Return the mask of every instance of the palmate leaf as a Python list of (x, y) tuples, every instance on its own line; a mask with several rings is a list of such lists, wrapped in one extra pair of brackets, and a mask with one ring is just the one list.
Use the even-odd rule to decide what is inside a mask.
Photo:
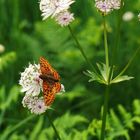
[(104, 80), (107, 81), (107, 73), (105, 64), (101, 65), (98, 63), (97, 64), (98, 68)]
[(89, 82), (97, 81), (98, 82), (102, 84), (105, 84), (105, 82), (103, 78), (98, 76), (97, 74), (88, 70), (86, 71), (88, 72), (84, 72), (85, 75), (91, 78), (90, 80), (89, 78)]
[[(92, 71), (86, 70), (88, 71), (83, 73), (92, 79), (89, 80), (89, 82), (96, 81), (102, 84), (108, 85), (109, 74), (111, 69), (109, 66), (108, 70), (106, 66), (104, 63), (97, 63), (97, 65), (99, 73), (96, 74), (95, 72), (90, 72)], [(113, 75), (113, 69), (111, 73), (110, 79), (112, 79)]]
[[(114, 78), (113, 79), (114, 65), (111, 71), (111, 67), (108, 67), (108, 69), (104, 63), (97, 63), (97, 66), (100, 73), (98, 74), (94, 73), (96, 72), (92, 72), (88, 70), (86, 70), (88, 71), (83, 73), (92, 79), (89, 80), (89, 82), (96, 81), (102, 84), (108, 85), (121, 82), (124, 81), (133, 79), (135, 77), (131, 77), (126, 75), (119, 75)], [(111, 80), (108, 80), (109, 79)]]
[(133, 79), (135, 77), (126, 76), (128, 75), (124, 75), (122, 76), (118, 76), (112, 80), (111, 81), (110, 83), (113, 84), (114, 83), (118, 83), (124, 81)]
[[(110, 67), (109, 67), (108, 71), (106, 65), (103, 63), (99, 64), (98, 62), (97, 65), (102, 77), (104, 80), (105, 81), (107, 82), (109, 75), (110, 71)], [(112, 80), (113, 72), (112, 70), (111, 78)]]

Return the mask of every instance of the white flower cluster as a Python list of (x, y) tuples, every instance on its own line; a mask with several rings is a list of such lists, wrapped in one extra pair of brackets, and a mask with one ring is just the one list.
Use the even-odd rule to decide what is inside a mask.
[[(43, 96), (40, 95), (40, 94), (42, 90), (42, 83), (43, 83), (42, 79), (39, 78), (40, 72), (40, 65), (38, 64), (39, 65), (33, 64), (35, 65), (29, 64), (29, 68), (28, 66), (24, 71), (24, 72), (21, 73), (21, 77), (19, 81), (19, 83), (22, 87), (21, 92), (25, 92), (25, 95), (22, 101), (23, 107), (24, 107), (28, 108), (31, 112), (32, 113), (37, 114), (41, 114), (45, 112), (49, 107), (50, 106), (46, 106), (44, 102)], [(63, 84), (60, 93), (62, 90), (62, 92), (64, 91), (64, 87)]]
[(25, 95), (22, 101), (23, 106), (28, 108), (31, 112), (32, 113), (37, 114), (41, 114), (45, 112), (48, 107), (45, 105), (44, 100), (41, 96), (40, 98), (37, 96)]
[(51, 18), (54, 18), (57, 22), (59, 24), (62, 26), (66, 26), (71, 23), (74, 19), (73, 14), (70, 13), (69, 10), (71, 4), (74, 3), (74, 0), (40, 0), (40, 10), (42, 11), (42, 15), (43, 19), (44, 20), (51, 16)]
[(140, 20), (140, 14), (139, 12), (138, 16), (139, 22)]
[(128, 11), (124, 13), (122, 17), (123, 20), (127, 22), (132, 20), (134, 17), (134, 13), (130, 12), (132, 11)]
[(42, 81), (43, 83), (42, 79), (39, 78), (40, 72), (40, 65), (33, 64), (35, 65), (29, 64), (29, 68), (28, 66), (24, 71), (24, 72), (21, 73), (21, 77), (19, 81), (19, 83), (22, 87), (21, 92), (25, 92), (25, 95), (22, 101), (23, 107), (27, 107), (31, 112), (31, 113), (38, 114), (44, 113), (46, 111), (47, 107), (44, 102), (43, 97), (39, 97), (39, 95), (42, 89)]
[(32, 94), (34, 96), (38, 96), (42, 87), (42, 81), (39, 77), (40, 73), (39, 70), (40, 72), (40, 65), (33, 64), (35, 65), (29, 64), (29, 67), (25, 69), (25, 71), (21, 73), (21, 77), (19, 81), (19, 83), (22, 87), (21, 92), (26, 92), (27, 95), (31, 95)]
[(95, 0), (95, 6), (102, 14), (106, 15), (111, 12), (111, 11), (120, 9), (121, 5), (121, 0)]
[(5, 51), (5, 47), (1, 44), (0, 45), (0, 53), (3, 53)]

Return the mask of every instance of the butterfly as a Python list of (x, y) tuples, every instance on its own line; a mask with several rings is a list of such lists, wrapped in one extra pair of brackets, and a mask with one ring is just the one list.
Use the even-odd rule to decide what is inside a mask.
[(60, 77), (57, 71), (54, 69), (52, 67), (46, 59), (42, 57), (40, 57), (40, 65), (41, 75), (39, 76), (43, 81), (43, 93), (45, 105), (50, 106), (53, 102), (55, 98), (56, 93), (60, 92), (61, 88)]

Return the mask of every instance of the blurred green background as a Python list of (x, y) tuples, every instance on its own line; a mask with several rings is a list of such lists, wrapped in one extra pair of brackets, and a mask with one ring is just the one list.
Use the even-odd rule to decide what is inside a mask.
[[(39, 10), (39, 4), (37, 0), (0, 0), (0, 44), (4, 45), (5, 51), (0, 51), (0, 140), (55, 140), (57, 139), (52, 128), (51, 127), (47, 115), (49, 114), (58, 130), (62, 140), (98, 140), (101, 127), (101, 107), (103, 103), (104, 86), (97, 83), (88, 83), (88, 78), (82, 73), (90, 68), (84, 60), (71, 37), (71, 36), (67, 27), (62, 28), (52, 20), (42, 21), (41, 14)], [(113, 86), (111, 89), (110, 100), (109, 105), (110, 109), (107, 121), (106, 140), (140, 140), (140, 67), (139, 63), (140, 57), (140, 53), (139, 53), (125, 74), (136, 77), (132, 81), (123, 82)], [(57, 96), (53, 106), (54, 110), (49, 110), (43, 115), (37, 116), (19, 127), (14, 127), (32, 114), (22, 107), (21, 102), (24, 94), (20, 92), (20, 86), (17, 84), (20, 78), (20, 74), (29, 63), (38, 63), (39, 56), (43, 56), (48, 59), (51, 64), (57, 69), (61, 76), (61, 80), (65, 87), (66, 92), (61, 96)], [(104, 62), (103, 29), (101, 16), (94, 7), (94, 1), (90, 0), (76, 0), (71, 9), (73, 11), (76, 20), (71, 25), (88, 57), (94, 65), (98, 62)], [(121, 20), (119, 46), (115, 57), (116, 69), (116, 73), (123, 68), (137, 48), (140, 46), (140, 23), (138, 20), (137, 16), (140, 11), (140, 0), (130, 1), (126, 0), (122, 11), (115, 11), (107, 17), (108, 40), (111, 57), (113, 47), (115, 46), (116, 35), (118, 28), (118, 20), (125, 12), (130, 11), (134, 13), (134, 18), (130, 21), (125, 21)]]

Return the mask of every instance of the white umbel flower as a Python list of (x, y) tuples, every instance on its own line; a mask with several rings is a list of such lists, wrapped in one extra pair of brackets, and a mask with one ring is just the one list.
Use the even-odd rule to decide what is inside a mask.
[(112, 7), (111, 3), (107, 0), (104, 1), (100, 0), (95, 0), (95, 6), (102, 14), (106, 15), (112, 11)]
[(1, 44), (0, 45), (0, 53), (3, 53), (5, 51), (5, 47)]
[(46, 106), (44, 102), (44, 99), (42, 98), (37, 98), (39, 99), (35, 100), (34, 101), (31, 108), (31, 113), (37, 114), (38, 115), (43, 113), (48, 109), (46, 108), (50, 108)]
[(21, 92), (25, 92), (27, 94), (32, 96), (36, 96), (39, 95), (40, 92), (42, 88), (42, 79), (39, 78), (40, 72), (39, 73), (40, 69), (40, 65), (33, 64), (35, 65), (29, 64), (29, 67), (26, 68), (24, 72), (21, 73), (21, 77), (19, 81), (19, 83), (22, 87)]
[(40, 9), (42, 12), (43, 20), (47, 19), (49, 16), (54, 17), (61, 12), (64, 11), (68, 10), (71, 4), (74, 3), (74, 0), (41, 0), (40, 3)]
[(109, 0), (107, 1), (111, 4), (112, 8), (113, 9), (117, 10), (120, 9), (121, 5), (121, 0)]
[(60, 92), (65, 92), (65, 88), (63, 84), (61, 84), (61, 88)]
[(139, 22), (140, 20), (140, 14), (139, 12), (138, 16)]
[(46, 19), (54, 13), (56, 8), (55, 4), (55, 0), (41, 0), (40, 3), (40, 9), (42, 12), (42, 16), (44, 21)]
[(124, 13), (122, 19), (125, 21), (129, 21), (133, 19), (134, 18), (134, 14), (130, 11), (128, 11)]
[(45, 105), (43, 97), (38, 98), (36, 95), (35, 97), (33, 96), (25, 95), (22, 101), (23, 107), (24, 107), (28, 108), (31, 112), (32, 113), (36, 114), (40, 114), (44, 113), (47, 109), (48, 108), (50, 108)]
[(22, 101), (23, 107), (28, 107), (26, 108), (31, 109), (34, 104), (34, 102), (39, 98), (35, 96), (25, 95)]
[(67, 26), (68, 25), (74, 20), (73, 13), (70, 13), (69, 11), (65, 11), (60, 13), (55, 17), (55, 19), (59, 25), (60, 24), (62, 26)]
[(61, 95), (65, 92), (65, 88), (63, 84), (61, 84), (61, 89), (59, 93), (57, 93), (57, 95)]
[(103, 0), (105, 1), (101, 0), (95, 0), (95, 6), (102, 14), (106, 15), (111, 12), (111, 11), (120, 9), (121, 5), (121, 0)]

